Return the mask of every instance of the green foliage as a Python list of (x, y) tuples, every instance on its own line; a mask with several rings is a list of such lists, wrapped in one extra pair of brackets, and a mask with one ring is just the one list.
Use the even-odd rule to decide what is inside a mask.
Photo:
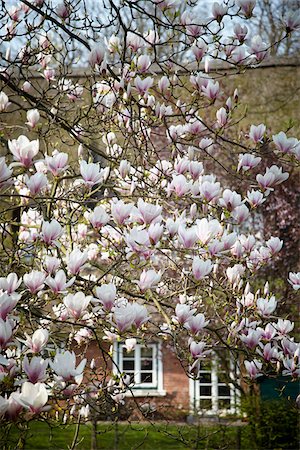
[(249, 422), (250, 437), (253, 443), (253, 449), (263, 450), (267, 449), (278, 450), (284, 449), (295, 450), (299, 449), (299, 413), (295, 402), (284, 398), (275, 400), (262, 400), (254, 396), (247, 399), (244, 403), (244, 409), (247, 415)]

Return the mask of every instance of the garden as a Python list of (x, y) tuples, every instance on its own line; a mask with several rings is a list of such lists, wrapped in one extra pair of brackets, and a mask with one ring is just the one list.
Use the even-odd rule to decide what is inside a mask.
[(300, 13), (297, 0), (221, 0), (217, 2), (190, 0), (10, 0), (0, 5), (0, 442), (3, 449), (115, 449), (254, 449), (297, 449), (299, 444), (299, 291), (300, 287), (299, 232), (300, 103), (299, 98)]

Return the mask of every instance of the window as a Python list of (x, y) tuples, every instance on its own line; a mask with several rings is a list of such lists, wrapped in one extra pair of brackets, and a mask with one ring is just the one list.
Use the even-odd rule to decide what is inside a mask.
[(130, 386), (135, 394), (139, 391), (143, 391), (140, 395), (165, 395), (163, 388), (162, 358), (161, 353), (160, 344), (156, 343), (146, 344), (137, 344), (133, 351), (127, 352), (125, 344), (116, 344), (114, 348), (114, 360), (117, 366), (114, 370), (117, 373), (125, 373), (130, 376), (131, 382)]
[[(222, 413), (232, 414), (238, 412), (239, 400), (239, 393), (235, 386), (231, 383), (228, 384), (228, 376), (222, 367), (216, 355), (210, 360), (201, 362), (198, 379), (190, 379), (190, 390), (191, 406), (193, 410), (205, 414), (218, 414)], [(235, 370), (234, 364), (230, 361), (228, 361), (228, 365), (230, 368), (229, 378), (233, 379), (234, 374)]]

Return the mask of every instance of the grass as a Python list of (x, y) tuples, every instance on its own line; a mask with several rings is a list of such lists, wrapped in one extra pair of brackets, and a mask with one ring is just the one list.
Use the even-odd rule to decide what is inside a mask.
[[(237, 449), (238, 429), (240, 429), (241, 449), (251, 449), (248, 436), (248, 427), (220, 426), (202, 426), (198, 427), (186, 425), (162, 424), (102, 424), (98, 424), (97, 449), (102, 450), (129, 450), (138, 449), (145, 450), (220, 449)], [(16, 426), (11, 427), (8, 434), (1, 428), (0, 435), (1, 450), (9, 450), (23, 448), (30, 450), (58, 450), (70, 448), (75, 434), (76, 425), (67, 425), (62, 428), (57, 425), (50, 425), (44, 422), (31, 422), (27, 431), (18, 430)], [(76, 449), (87, 450), (91, 449), (91, 425), (80, 425)]]

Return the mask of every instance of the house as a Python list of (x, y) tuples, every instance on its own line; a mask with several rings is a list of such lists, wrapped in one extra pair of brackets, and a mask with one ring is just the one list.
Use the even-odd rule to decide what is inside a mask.
[[(216, 354), (202, 361), (200, 367), (197, 378), (189, 378), (171, 346), (165, 342), (157, 341), (149, 343), (138, 344), (129, 352), (124, 343), (114, 343), (112, 350), (112, 359), (104, 364), (110, 367), (112, 373), (118, 376), (126, 374), (130, 376), (130, 383), (125, 394), (125, 404), (134, 398), (136, 411), (137, 404), (143, 408), (149, 407), (150, 411), (156, 411), (157, 418), (185, 420), (188, 415), (215, 416), (220, 415), (227, 416), (239, 413), (240, 399), (240, 390), (238, 386), (238, 368), (228, 359), (232, 383), (228, 382), (228, 377)], [(88, 351), (88, 357), (93, 358), (100, 351), (92, 344)], [(103, 366), (103, 361), (100, 357), (96, 363), (99, 367)]]

